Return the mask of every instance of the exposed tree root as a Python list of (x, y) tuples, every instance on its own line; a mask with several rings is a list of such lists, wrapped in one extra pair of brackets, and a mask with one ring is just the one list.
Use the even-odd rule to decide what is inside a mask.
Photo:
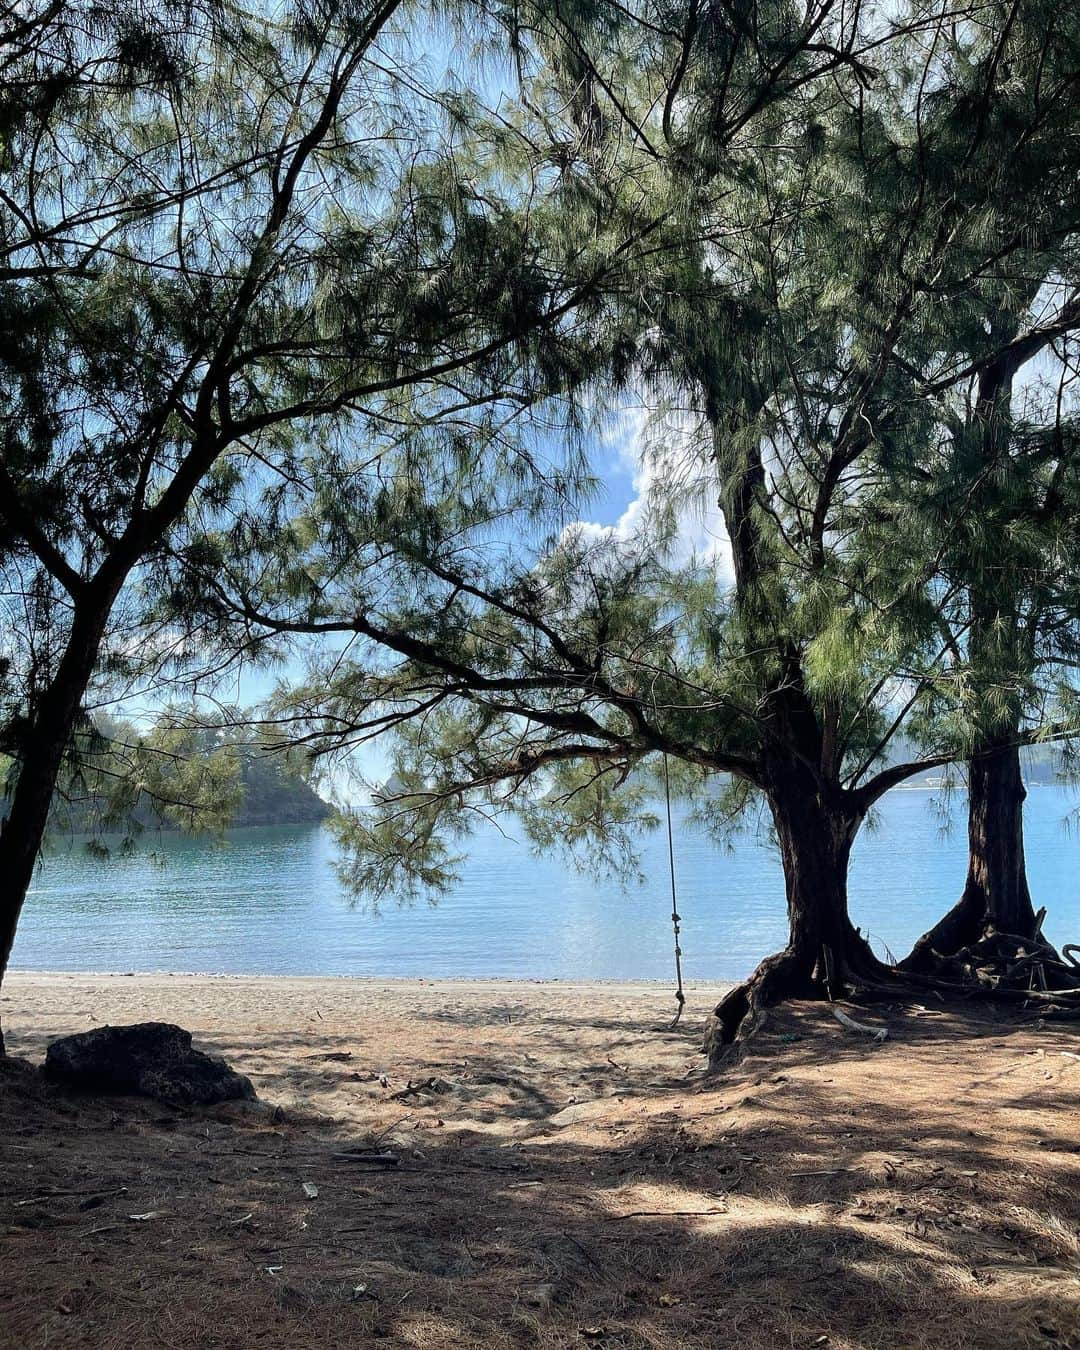
[(999, 931), (987, 925), (972, 940), (951, 950), (935, 948), (923, 942), (899, 966), (899, 972), (910, 977), (930, 977), (951, 985), (960, 984), (976, 993), (1065, 994), (1080, 991), (1080, 964), (1075, 955), (1080, 949), (1074, 944), (1067, 944), (1060, 952), (1041, 936), (1041, 919), (1032, 936)]
[(878, 1044), (883, 1043), (888, 1037), (888, 1029), (883, 1027), (876, 1027), (852, 1018), (837, 1006), (832, 1005), (831, 1010), (834, 1017), (846, 1030), (870, 1036)]
[(790, 999), (837, 999), (851, 997), (852, 990), (888, 977), (892, 969), (879, 962), (858, 930), (848, 927), (843, 957), (838, 957), (836, 949), (823, 945), (813, 955), (790, 947), (765, 959), (748, 980), (732, 989), (716, 1007), (706, 1026), (704, 1048), (711, 1067), (715, 1067), (739, 1049), (762, 1025), (768, 1009)]
[(704, 1048), (712, 1069), (739, 1052), (760, 1028), (769, 1008), (791, 999), (845, 1000), (870, 1002), (915, 1000), (930, 993), (950, 1001), (984, 1000), (1037, 1008), (1043, 1016), (1080, 1017), (1080, 946), (1069, 944), (1059, 954), (1049, 943), (996, 933), (948, 958), (937, 956), (934, 970), (911, 970), (878, 962), (861, 938), (849, 947), (842, 962), (827, 947), (812, 965), (805, 957), (789, 948), (764, 960), (750, 978), (730, 991), (715, 1009), (706, 1026)]

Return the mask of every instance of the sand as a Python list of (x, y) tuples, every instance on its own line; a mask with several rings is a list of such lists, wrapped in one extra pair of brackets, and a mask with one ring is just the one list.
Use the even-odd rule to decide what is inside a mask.
[[(37, 1037), (109, 1022), (118, 1023), (153, 1016), (161, 1020), (181, 1020), (188, 1029), (216, 1037), (230, 1021), (237, 1029), (267, 1035), (282, 1031), (293, 1033), (302, 1025), (328, 1022), (340, 1029), (361, 1031), (374, 1020), (415, 1020), (426, 1015), (451, 1013), (471, 1016), (500, 1007), (540, 1010), (547, 1016), (578, 1017), (584, 1008), (606, 1017), (623, 1015), (631, 1003), (635, 1014), (670, 1020), (676, 1008), (672, 986), (659, 982), (583, 982), (499, 980), (434, 980), (333, 977), (36, 972), (15, 970), (7, 975), (0, 998), (0, 1013), (11, 1016), (11, 1035), (24, 1046), (35, 1045)], [(729, 985), (688, 985), (688, 1016), (704, 1017)]]
[[(746, 1057), (710, 1079), (697, 1052), (702, 1022), (720, 987), (693, 987), (681, 1027), (670, 1030), (671, 988), (648, 985), (42, 974), (9, 975), (0, 1006), (10, 1051), (38, 1061), (50, 1037), (105, 1022), (175, 1020), (253, 1079), (260, 1104), (181, 1111), (134, 1099), (78, 1098), (13, 1069), (0, 1077), (0, 1345), (219, 1346), (585, 1347), (873, 1350), (1005, 1350), (1080, 1347), (1080, 1048), (1075, 1027), (935, 1008), (852, 1010), (891, 1033), (882, 1046), (840, 1027), (822, 1005), (801, 1005), (774, 1016)], [(359, 1147), (391, 1153), (395, 1166), (356, 1163)]]

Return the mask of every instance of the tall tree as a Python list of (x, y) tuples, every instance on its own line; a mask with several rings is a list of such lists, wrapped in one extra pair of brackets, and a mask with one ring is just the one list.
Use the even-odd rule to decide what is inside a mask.
[[(998, 269), (1045, 264), (1008, 189), (1037, 162), (1061, 127), (1036, 104), (1016, 125), (990, 136), (976, 118), (1000, 28), (988, 32), (921, 9), (912, 24), (883, 24), (874, 68), (860, 36), (825, 24), (795, 57), (783, 99), (747, 100), (754, 116), (728, 119), (716, 99), (739, 34), (727, 17), (692, 10), (678, 47), (686, 61), (589, 63), (584, 80), (574, 27), (550, 37), (547, 68), (589, 90), (583, 120), (581, 172), (612, 217), (654, 193), (681, 222), (680, 247), (641, 264), (615, 299), (609, 323), (625, 335), (603, 377), (608, 389), (631, 380), (675, 401), (693, 424), (699, 476), (720, 499), (733, 569), (672, 567), (663, 510), (655, 533), (625, 541), (572, 527), (546, 546), (521, 528), (518, 549), (491, 545), (532, 507), (527, 496), (467, 492), (468, 471), (449, 465), (437, 481), (420, 482), (403, 460), (400, 480), (427, 503), (422, 529), (402, 526), (376, 494), (279, 536), (219, 573), (218, 616), (240, 620), (252, 641), (293, 632), (349, 640), (288, 703), (316, 751), (330, 753), (392, 730), (400, 794), (344, 824), (356, 884), (371, 889), (441, 884), (450, 866), (449, 842), (483, 808), (518, 812), (537, 841), (586, 841), (611, 861), (625, 859), (643, 788), (633, 769), (659, 753), (734, 782), (735, 805), (753, 791), (765, 798), (785, 863), (790, 942), (720, 1006), (710, 1042), (719, 1050), (761, 1006), (787, 995), (900, 985), (849, 920), (846, 889), (850, 847), (871, 806), (898, 782), (965, 753), (925, 711), (958, 683), (954, 635), (942, 632), (942, 539), (919, 510), (895, 510), (896, 486), (924, 472), (942, 426), (936, 399), (1007, 359), (1014, 341), (1041, 344), (1073, 323), (1067, 299), (1009, 341), (982, 320), (996, 310)], [(898, 731), (921, 720), (938, 737), (915, 762), (887, 762)], [(829, 83), (801, 77), (817, 46), (836, 59)], [(672, 456), (660, 446), (663, 492), (670, 497)], [(775, 53), (779, 26), (760, 47)]]
[(1038, 924), (1028, 887), (1024, 855), (1021, 745), (1034, 734), (1062, 734), (1071, 723), (1056, 724), (1054, 710), (1074, 702), (1062, 676), (1076, 664), (1077, 471), (1073, 344), (1080, 315), (1078, 281), (1075, 126), (1080, 29), (1075, 13), (1031, 2), (1004, 7), (982, 43), (968, 106), (958, 101), (956, 121), (941, 128), (942, 159), (955, 166), (952, 193), (977, 211), (984, 188), (970, 173), (975, 165), (992, 174), (994, 211), (1025, 239), (1023, 248), (996, 258), (980, 277), (975, 307), (955, 314), (955, 343), (972, 364), (969, 385), (931, 390), (941, 424), (941, 453), (925, 478), (904, 484), (908, 500), (928, 505), (944, 544), (940, 559), (951, 597), (943, 603), (942, 626), (952, 625), (955, 672), (964, 672), (957, 742), (967, 753), (969, 865), (964, 889), (956, 906), (916, 944), (907, 966), (924, 969), (996, 933), (1033, 940)]
[[(966, 752), (969, 863), (964, 888), (956, 905), (919, 941), (904, 964), (908, 969), (949, 969), (951, 959), (979, 944), (984, 959), (991, 954), (985, 940), (1003, 942), (1002, 955), (1020, 939), (1031, 946), (1040, 927), (1027, 882), (1023, 832), (1024, 785), (1020, 750), (1033, 739), (1055, 739), (1075, 733), (1075, 699), (1068, 680), (1077, 658), (1077, 563), (1080, 558), (1076, 535), (1078, 473), (1076, 413), (1068, 405), (1073, 377), (1065, 335), (1056, 342), (1063, 355), (1052, 390), (1025, 390), (1023, 415), (1016, 416), (1011, 361), (993, 364), (979, 375), (969, 409), (958, 416), (943, 477), (932, 489), (935, 510), (953, 518), (958, 489), (968, 497), (944, 564), (956, 590), (942, 620), (953, 631), (960, 695), (949, 715), (959, 714), (957, 742)], [(954, 459), (966, 465), (957, 481)]]
[[(0, 825), (0, 977), (6, 967), (59, 774), (85, 723), (88, 694), (162, 655), (147, 635), (161, 631), (146, 599), (166, 559), (175, 556), (191, 510), (224, 517), (242, 509), (256, 482), (287, 483), (302, 461), (399, 418), (403, 390), (413, 390), (431, 417), (458, 400), (458, 373), (475, 366), (494, 389), (507, 370), (544, 369), (547, 339), (633, 241), (596, 230), (585, 256), (547, 227), (536, 184), (550, 169), (506, 123), (437, 73), (427, 77), (422, 52), (450, 51), (453, 30), (425, 9), (408, 18), (398, 1), (301, 3), (271, 14), (223, 5), (142, 5), (107, 16), (99, 7), (49, 4), (7, 10), (0, 41), (5, 77), (0, 174), (0, 301), (6, 321), (0, 364), (5, 403), (0, 451), (0, 558), (11, 625), (4, 636), (5, 751), (12, 759), (6, 817)], [(353, 469), (371, 465), (365, 448)]]

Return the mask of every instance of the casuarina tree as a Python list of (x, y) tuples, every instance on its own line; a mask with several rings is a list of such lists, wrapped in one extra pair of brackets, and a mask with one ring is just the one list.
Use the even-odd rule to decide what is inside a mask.
[[(300, 633), (335, 641), (337, 647), (281, 705), (316, 753), (349, 753), (372, 736), (393, 736), (396, 791), (345, 818), (340, 831), (354, 883), (375, 894), (441, 885), (452, 869), (451, 843), (482, 811), (516, 811), (537, 843), (585, 844), (594, 858), (625, 865), (647, 788), (640, 771), (659, 755), (729, 783), (714, 816), (763, 798), (781, 849), (790, 925), (789, 943), (721, 1004), (709, 1037), (713, 1051), (734, 1039), (760, 1008), (784, 996), (902, 988), (849, 919), (846, 888), (850, 847), (873, 804), (898, 782), (969, 753), (940, 707), (956, 708), (982, 668), (947, 623), (947, 541), (929, 512), (904, 501), (898, 485), (930, 474), (943, 429), (942, 404), (1022, 345), (1043, 345), (1073, 325), (1068, 296), (1016, 313), (1021, 327), (1010, 337), (983, 320), (997, 310), (1001, 276), (1046, 270), (1045, 242), (1027, 233), (1034, 202), (1011, 198), (1060, 131), (1033, 96), (1005, 129), (970, 115), (991, 97), (997, 46), (1008, 40), (1009, 14), (981, 29), (918, 12), (907, 25), (881, 15), (875, 43), (827, 22), (792, 60), (784, 97), (755, 103), (752, 118), (726, 118), (716, 99), (729, 61), (742, 99), (751, 83), (733, 56), (738, 33), (715, 14), (693, 11), (676, 47), (683, 60), (585, 62), (573, 31), (548, 35), (544, 70), (582, 129), (577, 173), (609, 219), (659, 201), (676, 221), (679, 244), (638, 260), (609, 299), (610, 361), (578, 383), (577, 408), (644, 398), (654, 410), (653, 493), (643, 528), (629, 536), (570, 523), (547, 538), (535, 523), (536, 497), (513, 483), (473, 491), (469, 467), (445, 454), (439, 475), (417, 475), (407, 453), (397, 459), (393, 493), (412, 500), (408, 515), (393, 512), (385, 488), (316, 510), (298, 493), (291, 528), (243, 551), (217, 576), (216, 617), (255, 642)], [(685, 566), (675, 560), (680, 483), (718, 506), (728, 550)], [(902, 729), (917, 730), (925, 750), (900, 762), (890, 752)], [(816, 47), (835, 62), (829, 82), (800, 78)], [(584, 104), (559, 89), (568, 70)], [(475, 422), (476, 444), (493, 433)]]
[(198, 666), (199, 637), (163, 630), (153, 590), (196, 509), (225, 520), (268, 482), (287, 483), (304, 459), (319, 458), (330, 444), (394, 422), (406, 389), (435, 417), (458, 399), (457, 374), (474, 367), (496, 388), (506, 368), (545, 370), (544, 341), (632, 241), (597, 232), (589, 249), (551, 254), (536, 180), (554, 171), (508, 125), (449, 79), (454, 17), (397, 3), (296, 3), (270, 12), (165, 0), (160, 6), (31, 5), (9, 10), (0, 29), (5, 84), (0, 100), (0, 303), (4, 316), (0, 371), (5, 403), (0, 451), (0, 556), (9, 618), (2, 654), (7, 801), (0, 833), (0, 975), (6, 966), (60, 773), (78, 747), (92, 698), (103, 703), (144, 664)]

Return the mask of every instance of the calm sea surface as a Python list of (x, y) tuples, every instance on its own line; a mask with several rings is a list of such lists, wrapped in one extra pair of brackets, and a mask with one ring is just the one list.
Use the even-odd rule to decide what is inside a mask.
[[(385, 905), (377, 915), (351, 903), (334, 874), (332, 841), (320, 826), (237, 830), (222, 845), (168, 835), (145, 835), (135, 855), (96, 861), (75, 842), (47, 855), (27, 902), (11, 962), (14, 967), (103, 971), (159, 971), (447, 977), (520, 977), (582, 979), (670, 978), (672, 945), (665, 833), (657, 830), (641, 840), (645, 885), (623, 886), (582, 876), (560, 859), (534, 856), (526, 845), (491, 830), (475, 835), (457, 887), (434, 907)], [(900, 954), (955, 900), (962, 883), (965, 861), (964, 799), (954, 797), (951, 831), (943, 832), (941, 800), (929, 790), (892, 792), (882, 803), (876, 830), (864, 829), (855, 847), (851, 883), (851, 913), (879, 947)], [(768, 845), (749, 838), (725, 852), (676, 819), (676, 858), (686, 975), (691, 981), (740, 978), (785, 938), (783, 887), (778, 857)], [(1048, 906), (1047, 935), (1057, 942), (1080, 941), (1080, 832), (1066, 827), (1080, 800), (1071, 789), (1037, 786), (1029, 794), (1026, 817), (1029, 874), (1036, 903)]]

